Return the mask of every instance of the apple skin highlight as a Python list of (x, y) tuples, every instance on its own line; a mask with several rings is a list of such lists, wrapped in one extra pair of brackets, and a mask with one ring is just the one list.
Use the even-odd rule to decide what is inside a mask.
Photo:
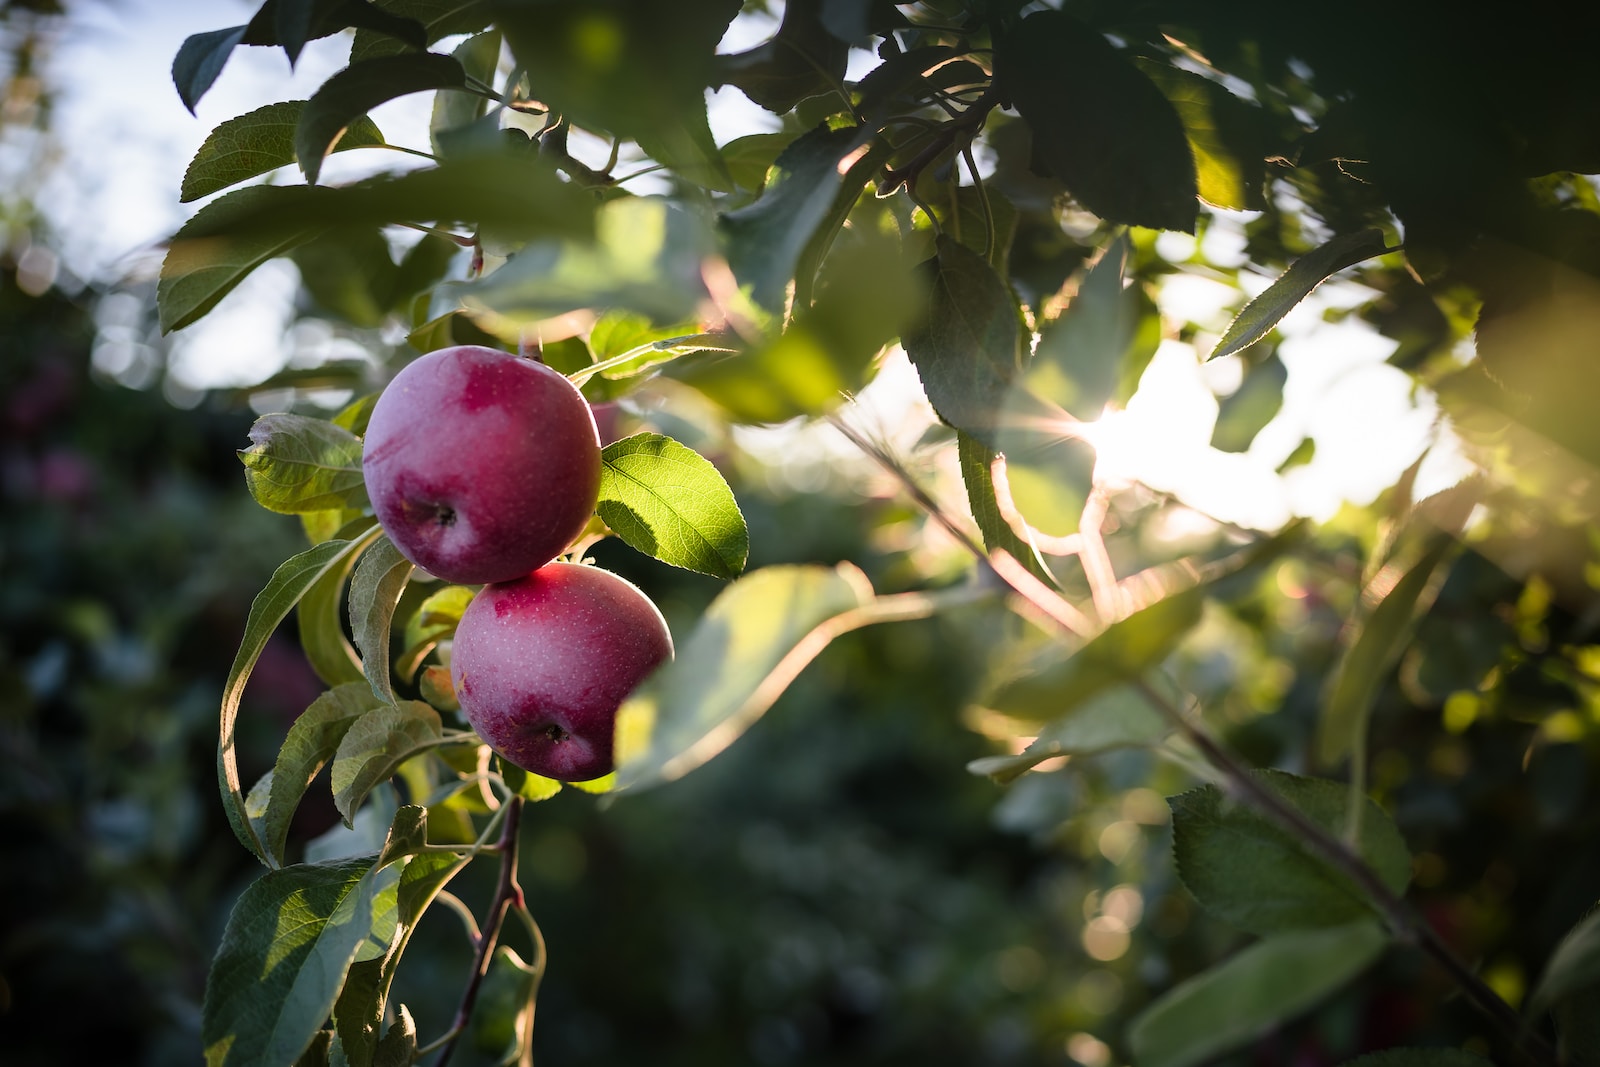
[(529, 576), (484, 588), (463, 613), (454, 640), (450, 670), (461, 709), (474, 730), (501, 756), (527, 771), (562, 781), (587, 781), (612, 771), (615, 718), (622, 701), (657, 667), (673, 657), (673, 641), (658, 608), (636, 586), (609, 572), (581, 564), (551, 563)]
[(530, 573), (554, 559), (583, 531), (597, 504), (601, 465), (599, 437), (588, 403), (565, 377), (543, 364), (479, 346), (456, 346), (427, 354), (402, 369), (375, 404), (364, 441), (363, 470), (369, 497), (384, 532), (407, 559), (443, 580), (471, 584), (507, 581)]

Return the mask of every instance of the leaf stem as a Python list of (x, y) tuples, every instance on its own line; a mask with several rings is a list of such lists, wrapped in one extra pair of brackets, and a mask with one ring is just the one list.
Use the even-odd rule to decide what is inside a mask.
[(439, 1048), (440, 1054), (434, 1067), (443, 1067), (447, 1064), (469, 1021), (507, 914), (515, 907), (524, 907), (522, 890), (516, 879), (519, 851), (517, 844), (523, 800), (513, 795), (503, 807), (504, 815), (499, 840), (501, 864), (497, 889), (486, 914), (487, 922), (479, 939), (474, 965), (450, 1030), (420, 1053)]

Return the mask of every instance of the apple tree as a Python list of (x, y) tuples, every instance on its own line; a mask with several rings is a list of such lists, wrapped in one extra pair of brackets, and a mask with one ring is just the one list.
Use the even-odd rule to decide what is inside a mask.
[[(239, 900), (211, 968), (201, 1031), (209, 1064), (527, 1062), (545, 944), (519, 881), (519, 827), (565, 784), (632, 805), (726, 752), (834, 639), (947, 614), (976, 620), (991, 677), (964, 701), (996, 752), (966, 768), (1012, 790), (1135, 749), (1182, 768), (1190, 787), (1170, 798), (1171, 869), (1204, 914), (1253, 941), (1172, 976), (1113, 1040), (1140, 1067), (1189, 1067), (1232, 1051), (1333, 996), (1382, 958), (1410, 954), (1481, 1015), (1467, 1046), (1380, 1052), (1363, 1064), (1586, 1063), (1597, 1057), (1595, 919), (1570, 908), (1529, 989), (1481, 970), (1416, 902), (1444, 860), (1406, 835), (1389, 810), (1403, 783), (1383, 741), (1399, 728), (1448, 738), (1512, 722), (1527, 766), (1591, 734), (1599, 657), (1582, 620), (1593, 618), (1595, 248), (1599, 159), (1581, 32), (1464, 21), (1440, 3), (1321, 9), (1166, 0), (1131, 6), (967, 0), (659, 4), (641, 0), (268, 0), (247, 23), (190, 37), (172, 64), (177, 91), (192, 110), (239, 47), (281, 47), (292, 64), (311, 40), (347, 33), (351, 59), (306, 100), (270, 101), (215, 128), (181, 178), (181, 199), (206, 201), (170, 242), (157, 295), (164, 330), (195, 324), (266, 260), (292, 257), (309, 301), (394, 369), (494, 348), (592, 404), (600, 423), (524, 413), (509, 431), (466, 416), (504, 396), (406, 376), (374, 392), (360, 363), (295, 369), (265, 384), (292, 399), (258, 421), (239, 457), (256, 501), (300, 520), (307, 547), (281, 563), (255, 601), (222, 696), (216, 774), (233, 831), (267, 869)], [(1130, 402), (1159, 347), (1176, 342), (1238, 371), (1211, 445), (1242, 453), (1284, 403), (1279, 324), (1341, 271), (1362, 284), (1352, 314), (1397, 343), (1389, 362), (1441, 411), (1437, 430), (1473, 462), (1472, 476), (1423, 494), (1416, 462), (1371, 512), (1261, 530), (1204, 522), (1170, 494), (1112, 480), (1096, 462), (1096, 420)], [(723, 471), (729, 426), (822, 424), (878, 466), (925, 550), (876, 583), (850, 562), (746, 564), (760, 553)], [(725, 585), (696, 618), (675, 620), (675, 656), (626, 669), (591, 624), (600, 593), (550, 593), (603, 539)], [(244, 781), (235, 745), (241, 693), (268, 639), (290, 620), (325, 690), (290, 727), (270, 773)], [(390, 993), (425, 911), (458, 910), (475, 951), (452, 1023), (429, 1034)], [(577, 515), (511, 571), (462, 569), (420, 546), (405, 516), (424, 505), (439, 537), (540, 527), (549, 508)], [(913, 447), (896, 446), (855, 412), (890, 351), (904, 352), (938, 421)], [(622, 684), (583, 720), (531, 719), (524, 677), (545, 659)], [(1468, 648), (1449, 626), (1480, 566), (1515, 578), (1504, 642)], [(1266, 276), (1225, 328), (1181, 320), (1162, 305), (1169, 284)], [(324, 767), (346, 830), (294, 855), (289, 820)], [(559, 746), (597, 729), (614, 762), (540, 762), (484, 724), (508, 719)], [(390, 143), (369, 112), (412, 94), (433, 94), (427, 148)], [(451, 502), (407, 495), (383, 458), (398, 448), (457, 484)], [(768, 115), (758, 133), (714, 134), (707, 90), (740, 94)], [(400, 150), (405, 168), (333, 181), (335, 154)], [(479, 862), (499, 871), (492, 900), (475, 914), (448, 887)], [(765, 27), (751, 48), (720, 48), (731, 27)], [(348, 390), (337, 411), (315, 406), (330, 387)], [(1315, 462), (1307, 440), (1281, 466)], [(498, 694), (474, 712), (472, 681)]]

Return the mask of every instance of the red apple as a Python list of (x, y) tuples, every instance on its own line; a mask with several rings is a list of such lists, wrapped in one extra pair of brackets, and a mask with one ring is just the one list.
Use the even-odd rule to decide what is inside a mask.
[(593, 566), (553, 562), (519, 580), (486, 586), (462, 614), (454, 640), (451, 672), (460, 708), (476, 732), (502, 757), (532, 773), (564, 781), (586, 781), (612, 771), (615, 716), (622, 701), (654, 669), (674, 655), (667, 625), (653, 602), (627, 580)]
[(446, 581), (472, 584), (505, 581), (531, 573), (563, 551), (585, 528), (597, 502), (601, 464), (598, 432), (587, 401), (565, 377), (543, 364), (484, 347), (458, 346), (434, 351), (403, 368), (374, 405), (364, 443), (363, 468), (369, 497), (384, 531), (405, 558)]

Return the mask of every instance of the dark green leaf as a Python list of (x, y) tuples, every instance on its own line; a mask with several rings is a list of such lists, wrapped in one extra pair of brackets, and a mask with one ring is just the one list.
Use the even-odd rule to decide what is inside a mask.
[(368, 0), (266, 0), (249, 23), (244, 42), (253, 45), (282, 45), (292, 66), (308, 41), (326, 37), (350, 27), (371, 31), (393, 38), (398, 47), (424, 48), (423, 27), (415, 20), (399, 16)]
[(1016, 302), (996, 272), (981, 255), (946, 235), (938, 237), (936, 258), (931, 262), (932, 284), (927, 321), (903, 337), (903, 346), (917, 370), (930, 403), (942, 420), (991, 447), (998, 447), (1001, 410), (1018, 371), (1020, 324)]
[(418, 1045), (415, 1023), (407, 1007), (402, 1004), (398, 1010), (398, 1016), (379, 1042), (372, 1061), (372, 1067), (407, 1067), (415, 1062)]
[(1285, 933), (1262, 940), (1157, 998), (1131, 1023), (1128, 1038), (1136, 1067), (1193, 1067), (1243, 1045), (1280, 1023), (1310, 1009), (1373, 963), (1386, 947), (1389, 938), (1376, 922), (1360, 922), (1328, 929)]
[(352, 826), (355, 812), (373, 787), (393, 775), (398, 766), (417, 753), (442, 743), (443, 732), (438, 713), (421, 701), (403, 701), (377, 707), (366, 713), (348, 729), (336, 753), (331, 772), (331, 784), (336, 806), (347, 826)]
[(1001, 783), (1010, 782), (1044, 761), (1065, 755), (1084, 756), (1122, 748), (1148, 746), (1159, 742), (1171, 729), (1170, 723), (1137, 689), (1121, 686), (1104, 692), (1086, 701), (1068, 714), (1046, 725), (1022, 753), (1014, 756), (985, 757), (968, 763), (968, 771), (989, 776)]
[[(1264, 935), (1305, 928), (1336, 926), (1372, 915), (1371, 906), (1358, 886), (1311, 853), (1296, 835), (1241, 804), (1230, 801), (1214, 786), (1208, 785), (1169, 799), (1173, 811), (1174, 853), (1180, 878), (1202, 905), (1215, 916), (1243, 930)], [(1258, 780), (1336, 838), (1344, 829), (1348, 788), (1340, 782), (1300, 777), (1278, 771), (1259, 771)], [(1402, 893), (1411, 879), (1412, 859), (1391, 818), (1368, 798), (1357, 851), (1393, 893)]]
[(1270, 286), (1246, 305), (1229, 326), (1220, 342), (1207, 358), (1214, 359), (1241, 351), (1262, 339), (1286, 315), (1319, 285), (1339, 270), (1384, 253), (1386, 248), (1382, 230), (1372, 228), (1334, 238), (1298, 259)]
[(268, 872), (246, 889), (233, 910), (208, 977), (200, 1031), (208, 1067), (277, 1067), (297, 1060), (327, 1020), (352, 960), (373, 929), (374, 899), (381, 886), (370, 856), (326, 865), (303, 864)]
[(199, 101), (220, 74), (234, 48), (244, 40), (247, 26), (235, 26), (192, 35), (183, 42), (173, 61), (172, 76), (177, 91), (186, 108), (193, 114)]
[(401, 222), (475, 222), (511, 236), (529, 238), (544, 236), (587, 238), (592, 232), (593, 200), (534, 157), (496, 154), (482, 158), (451, 160), (435, 168), (376, 178), (342, 188), (257, 186), (236, 190), (206, 205), (177, 232), (163, 264), (157, 292), (162, 330), (170, 333), (199, 319), (262, 262), (287, 252), (327, 230)]
[(518, 954), (507, 946), (497, 947), (489, 963), (466, 1030), (451, 1061), (457, 1067), (496, 1067), (503, 1064), (525, 1062), (521, 1055), (531, 1037), (536, 994), (540, 978), (539, 970), (523, 961)]
[(872, 593), (861, 573), (849, 567), (777, 566), (756, 570), (726, 587), (712, 603), (687, 641), (680, 643), (675, 660), (660, 669), (625, 702), (617, 717), (618, 788), (639, 787), (676, 779), (719, 753), (765, 712), (804, 666), (837, 634), (847, 628), (844, 618), (870, 602)]
[[(772, 173), (759, 200), (725, 215), (721, 220), (730, 265), (739, 281), (751, 287), (753, 301), (770, 311), (781, 311), (785, 305), (787, 288), (796, 275), (803, 253), (827, 220), (844, 185), (841, 163), (870, 142), (870, 131), (852, 127), (834, 130), (822, 125), (792, 142), (775, 160)], [(865, 175), (854, 190), (857, 194), (864, 185)]]
[(1083, 206), (1109, 221), (1193, 233), (1198, 210), (1195, 163), (1180, 118), (1158, 88), (1099, 33), (1063, 12), (1045, 9), (1026, 16), (996, 42), (995, 79), (1003, 98), (1012, 102), (1033, 131), (1034, 169), (1057, 177)]
[(723, 82), (737, 86), (751, 101), (779, 115), (789, 112), (801, 99), (840, 88), (845, 73), (849, 49), (848, 43), (829, 32), (822, 22), (822, 10), (828, 0), (792, 0), (784, 6), (781, 25), (774, 38), (746, 51), (717, 57), (717, 69)]
[(633, 548), (675, 566), (721, 578), (734, 579), (743, 569), (749, 547), (748, 529), (730, 488), (714, 466), (694, 451), (663, 435), (642, 432), (605, 447), (597, 512), (606, 525)]
[(1492, 1067), (1491, 1061), (1460, 1049), (1442, 1048), (1399, 1048), (1365, 1055), (1345, 1063), (1340, 1067)]
[(728, 192), (733, 187), (706, 122), (705, 88), (712, 83), (714, 49), (740, 7), (739, 0), (709, 0), (691, 5), (663, 4), (655, 0), (549, 0), (536, 4), (493, 0), (488, 5), (519, 63), (527, 70), (533, 96), (581, 128), (606, 131), (636, 141), (646, 153), (690, 181)]
[(1347, 628), (1344, 653), (1334, 674), (1329, 696), (1318, 720), (1318, 760), (1331, 765), (1361, 748), (1371, 710), (1383, 681), (1407, 648), (1418, 618), (1429, 608), (1444, 576), (1435, 576), (1436, 569), (1455, 548), (1454, 538), (1441, 532), (1418, 561), (1392, 585), (1368, 615)]
[(1551, 955), (1528, 1000), (1528, 1013), (1535, 1017), (1559, 1002), (1575, 994), (1600, 985), (1600, 908), (1592, 908), (1589, 913), (1566, 934)]
[(465, 84), (465, 72), (456, 58), (425, 52), (381, 57), (357, 62), (331, 76), (306, 103), (294, 135), (295, 155), (310, 184), (316, 184), (322, 162), (343, 131), (373, 108), (398, 97), (424, 91), (459, 88)]
[[(484, 117), (490, 100), (478, 92), (441, 90), (435, 96), (429, 128), (431, 144), (436, 155), (444, 154), (440, 144), (440, 133), (473, 124)], [(493, 85), (501, 50), (501, 36), (496, 30), (473, 36), (459, 45), (451, 54), (460, 65), (467, 79), (486, 85)]]
[[(305, 105), (305, 101), (287, 101), (268, 105), (224, 122), (213, 129), (189, 164), (182, 181), (179, 201), (188, 202), (295, 162), (294, 132)], [(384, 145), (383, 136), (374, 123), (364, 115), (351, 122), (334, 143), (332, 151)]]
[(345, 734), (354, 722), (380, 703), (364, 681), (339, 686), (319, 696), (293, 723), (275, 761), (264, 811), (259, 817), (258, 831), (272, 859), (281, 864), (291, 820), (307, 788), (320, 771), (334, 756)]
[(356, 648), (360, 651), (365, 675), (375, 694), (385, 702), (393, 702), (394, 696), (390, 668), (390, 636), (394, 611), (414, 569), (414, 565), (400, 553), (387, 536), (382, 536), (362, 556), (351, 581), (349, 600), (351, 630)]
[(1020, 673), (1003, 679), (980, 701), (984, 706), (1023, 720), (1042, 721), (1056, 719), (1106, 690), (1139, 677), (1159, 665), (1201, 618), (1206, 589), (1202, 586), (1193, 586), (1164, 598), (1111, 625), (1075, 652), (1068, 654), (1049, 646)]
[(241, 644), (226, 681), (221, 702), (217, 764), (219, 784), (229, 822), (240, 841), (265, 864), (275, 864), (250, 823), (239, 775), (235, 745), (235, 725), (244, 687), (269, 638), (288, 613), (314, 584), (365, 543), (355, 541), (329, 540), (295, 556), (279, 566), (268, 583), (252, 603)]
[(455, 242), (432, 234), (427, 234), (407, 251), (397, 268), (387, 307), (404, 311), (418, 294), (431, 288), (444, 278), (453, 263), (463, 252), (463, 247)]
[(746, 135), (735, 139), (722, 147), (722, 155), (735, 182), (743, 189), (758, 192), (765, 186), (769, 170), (782, 152), (795, 138), (789, 133), (760, 133)]
[(981, 442), (967, 434), (957, 431), (959, 461), (969, 506), (983, 539), (984, 547), (991, 552), (1004, 550), (1048, 585), (1055, 586), (1054, 579), (1042, 563), (1034, 546), (1022, 540), (1002, 515), (997, 499), (991, 469), (997, 454)]
[(329, 1030), (319, 1030), (295, 1064), (295, 1067), (329, 1067), (334, 1032)]
[[(490, 17), (485, 5), (477, 0), (380, 0), (379, 6), (391, 15), (411, 19), (424, 26), (422, 41), (413, 43), (419, 48), (430, 46), (447, 36), (476, 33), (489, 25)], [(400, 54), (407, 50), (407, 44), (393, 36), (365, 28), (358, 28), (352, 46), (350, 59), (352, 63), (387, 55)]]
[(1067, 310), (1043, 326), (1033, 359), (1028, 363), (1024, 379), (1030, 390), (1081, 420), (1098, 420), (1108, 402), (1126, 403), (1161, 341), (1161, 322), (1156, 309), (1141, 285), (1124, 286), (1124, 273), (1128, 250), (1127, 237), (1120, 237), (1110, 245), (1084, 280)]
[(1284, 385), (1287, 379), (1287, 369), (1274, 351), (1249, 368), (1237, 390), (1221, 401), (1211, 441), (1211, 446), (1222, 451), (1237, 453), (1247, 451), (1257, 435), (1278, 413), (1282, 406)]
[(337, 508), (363, 509), (367, 502), (361, 466), (362, 440), (328, 420), (285, 413), (274, 413), (258, 417), (250, 432), (251, 446), (237, 453), (246, 469), (246, 481), (253, 497), (265, 508), (281, 513), (299, 513)]
[(290, 254), (299, 269), (304, 290), (319, 313), (363, 329), (376, 329), (383, 325), (393, 292), (398, 269), (393, 261), (389, 243), (378, 227), (338, 230), (302, 244)]
[(364, 516), (338, 526), (318, 542), (337, 538), (356, 541), (357, 547), (326, 573), (304, 594), (297, 608), (297, 623), (301, 647), (314, 670), (326, 685), (335, 686), (365, 679), (361, 663), (344, 631), (345, 612), (343, 606), (344, 585), (359, 556), (379, 534), (375, 518)]

